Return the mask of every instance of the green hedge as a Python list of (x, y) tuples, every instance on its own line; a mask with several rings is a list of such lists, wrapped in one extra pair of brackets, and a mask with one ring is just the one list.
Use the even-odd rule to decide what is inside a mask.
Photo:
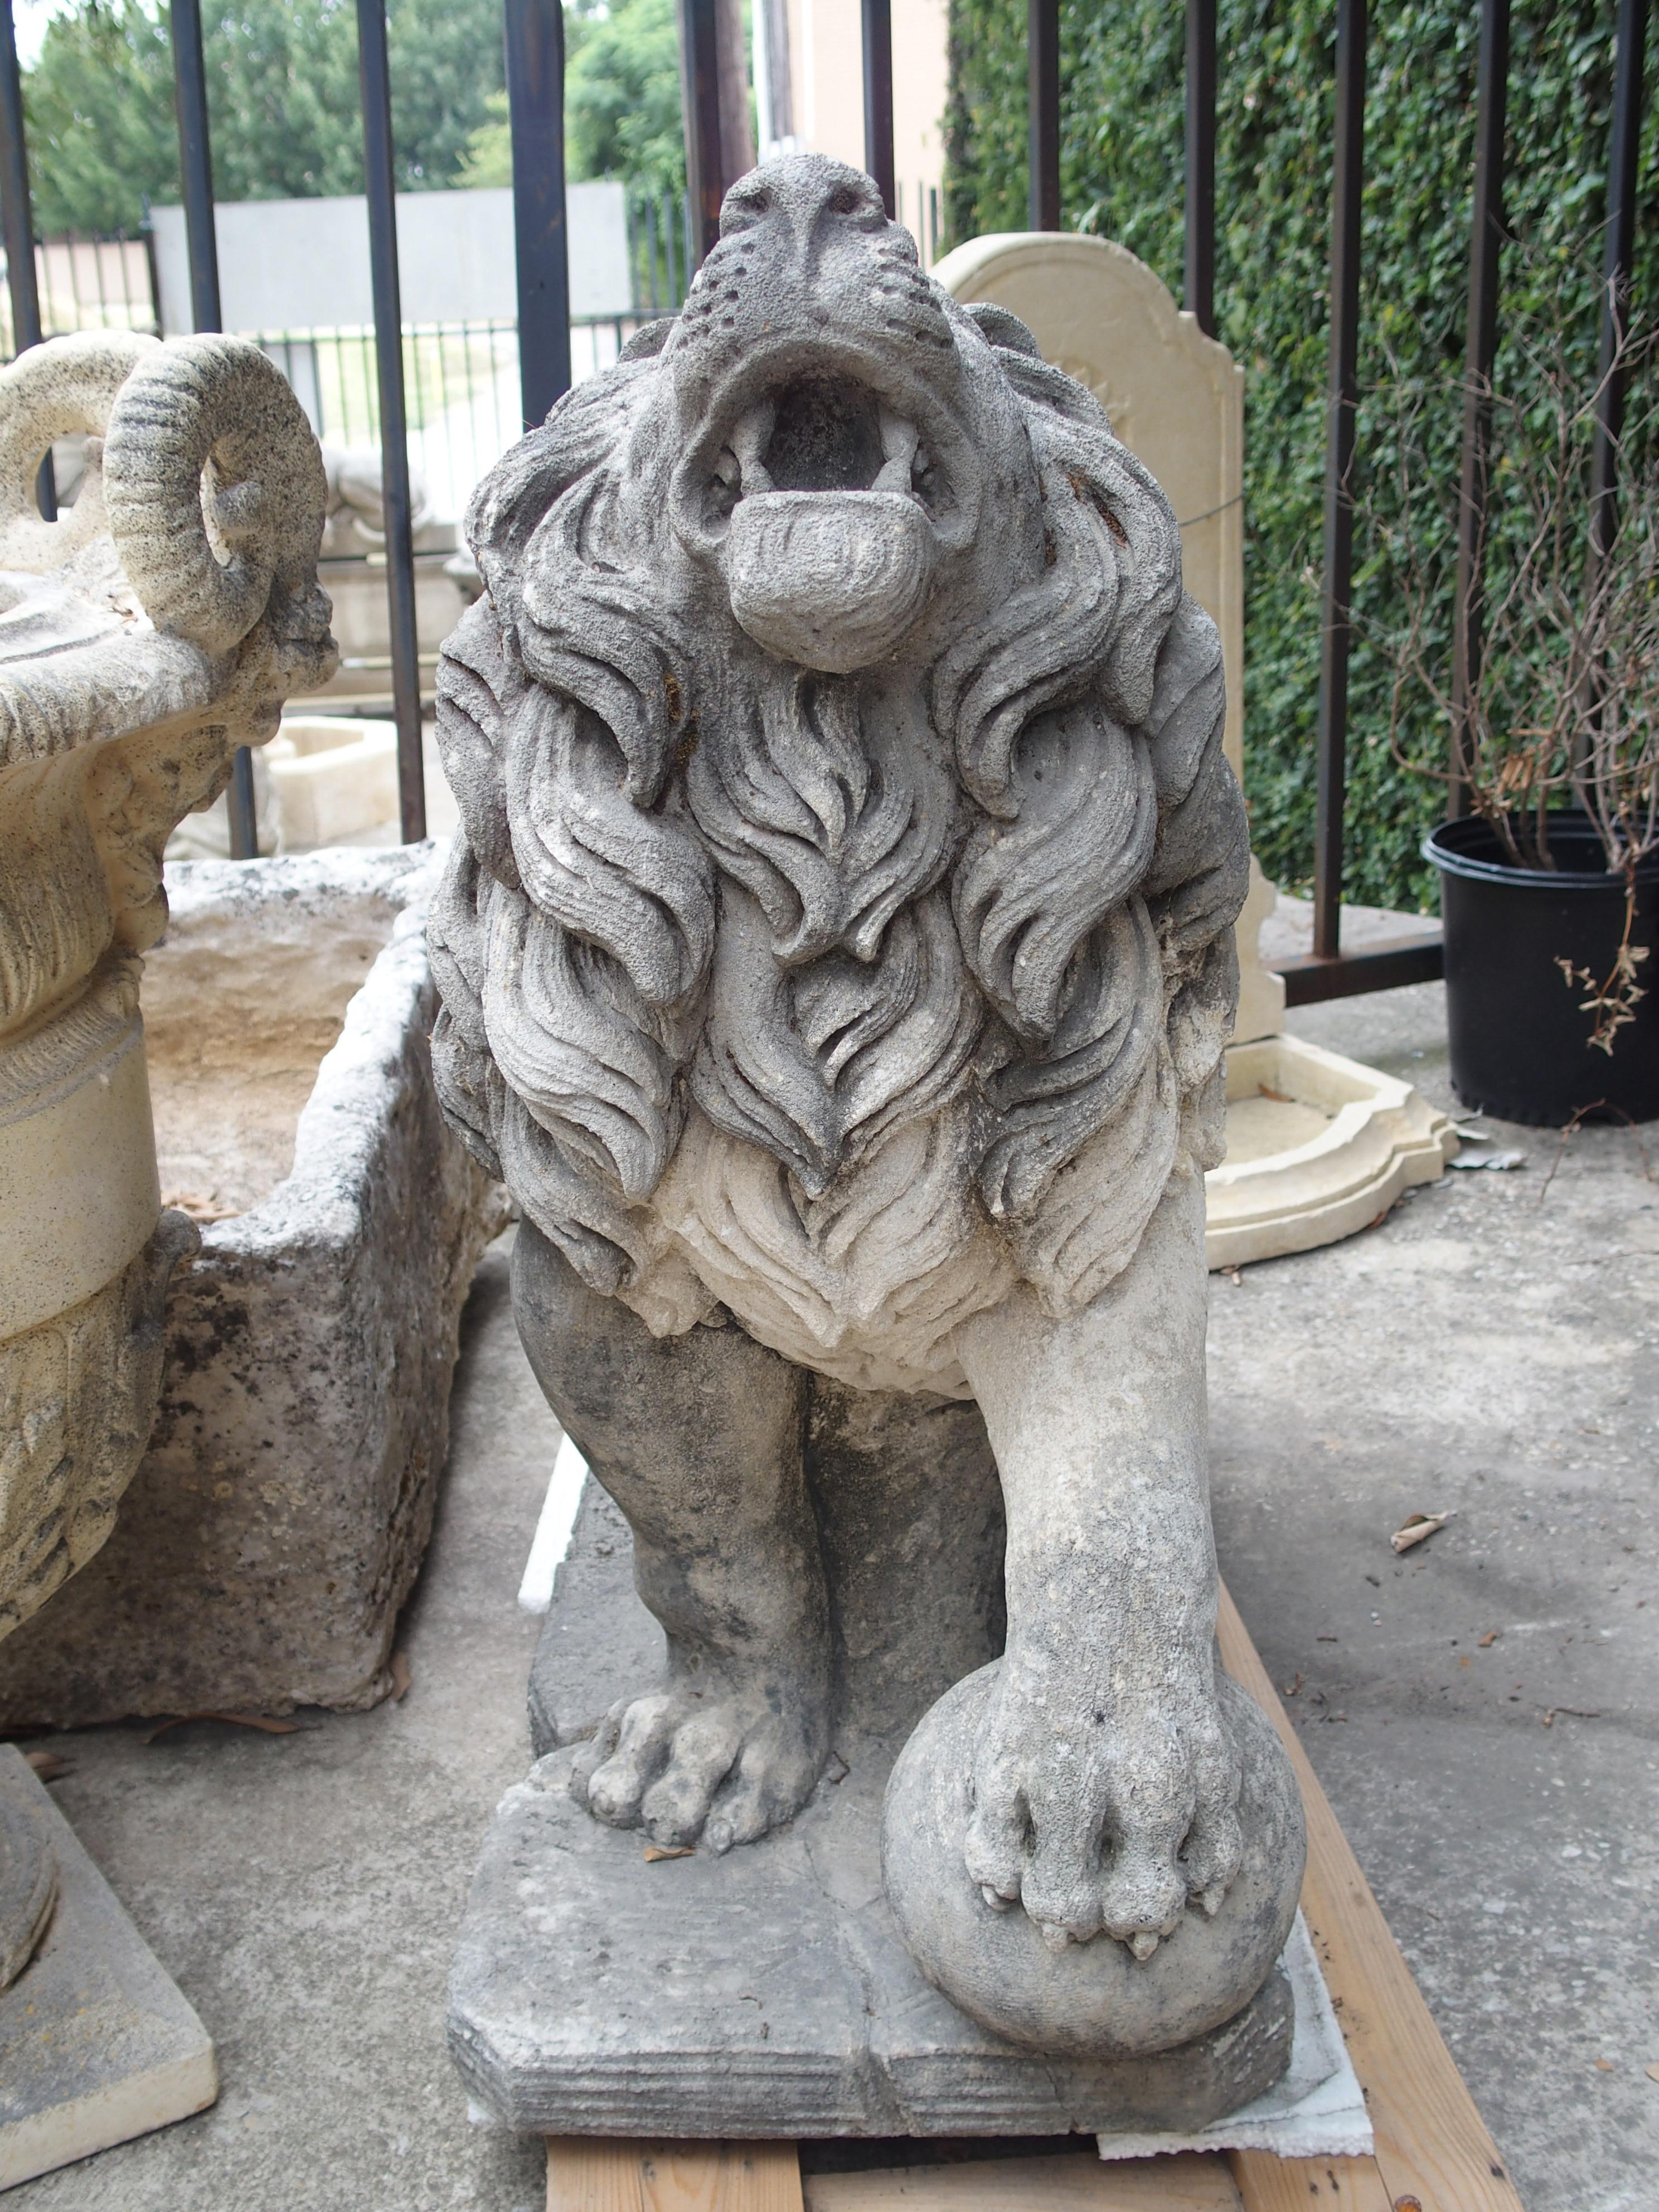
[[(1247, 778), (1256, 852), (1283, 886), (1305, 886), (1312, 870), (1334, 7), (1309, 0), (1219, 0), (1217, 279), (1218, 332), (1247, 370)], [(1372, 14), (1366, 119), (1361, 386), (1373, 390), (1395, 373), (1431, 379), (1443, 393), (1438, 458), (1452, 471), (1464, 340), (1478, 12), (1472, 0), (1409, 0)], [(1061, 0), (1062, 191), (1066, 226), (1121, 240), (1152, 265), (1179, 296), (1182, 281), (1184, 9), (1169, 0)], [(1528, 252), (1505, 254), (1504, 313), (1534, 313), (1568, 291), (1575, 344), (1593, 368), (1596, 324), (1593, 262), (1604, 211), (1614, 9), (1579, 0), (1536, 0), (1514, 14), (1509, 100), (1507, 218)], [(951, 240), (1026, 226), (1025, 8), (1022, 0), (951, 0), (946, 195)], [(1433, 903), (1418, 842), (1442, 809), (1438, 787), (1399, 766), (1387, 743), (1391, 677), (1372, 645), (1358, 643), (1352, 662), (1345, 895), (1351, 902), (1403, 906)], [(1650, 114), (1643, 145), (1637, 294), (1659, 304), (1659, 136)], [(1377, 404), (1360, 412), (1358, 501), (1388, 508), (1387, 469), (1366, 470), (1382, 442)], [(1387, 627), (1391, 580), (1384, 558), (1360, 559), (1356, 616)], [(1411, 735), (1430, 757), (1443, 757), (1443, 732), (1424, 726)]]

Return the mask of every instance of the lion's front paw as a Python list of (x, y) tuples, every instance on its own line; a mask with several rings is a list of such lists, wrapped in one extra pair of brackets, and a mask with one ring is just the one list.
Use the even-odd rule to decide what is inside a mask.
[(1240, 1762), (1221, 1723), (1212, 1668), (1194, 1662), (1183, 1680), (1150, 1690), (1098, 1692), (1066, 1680), (1054, 1665), (1024, 1665), (1011, 1652), (979, 1736), (974, 1768), (973, 1812), (964, 1850), (969, 1871), (989, 1905), (1005, 1911), (1019, 1901), (1052, 1948), (1087, 1942), (1103, 1929), (1144, 1960), (1177, 1925), (1190, 1897), (1214, 1915), (1239, 1867), (1243, 1846), (1237, 1813)]
[(755, 1839), (793, 1814), (810, 1794), (827, 1758), (827, 1731), (817, 1700), (783, 1694), (771, 1683), (747, 1689), (678, 1680), (639, 1699), (618, 1701), (578, 1754), (571, 1779), (572, 1794), (598, 1817), (618, 1827), (642, 1826), (653, 1843), (665, 1848), (685, 1847), (702, 1840), (718, 1853)]

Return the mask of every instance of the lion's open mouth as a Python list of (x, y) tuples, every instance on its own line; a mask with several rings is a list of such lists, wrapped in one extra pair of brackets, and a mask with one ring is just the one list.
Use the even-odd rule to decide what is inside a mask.
[(687, 543), (719, 562), (736, 620), (756, 641), (780, 657), (821, 670), (845, 672), (890, 658), (927, 603), (939, 556), (972, 525), (957, 494), (956, 477), (970, 464), (947, 404), (911, 371), (884, 375), (879, 367), (792, 349), (793, 358), (774, 356), (770, 378), (754, 362), (728, 384), (722, 403), (711, 409), (678, 476), (676, 523)]
[(876, 491), (916, 495), (927, 504), (927, 479), (939, 474), (915, 425), (867, 386), (842, 378), (806, 375), (755, 401), (734, 424), (714, 465), (714, 504), (726, 514), (744, 498), (776, 490), (814, 493)]

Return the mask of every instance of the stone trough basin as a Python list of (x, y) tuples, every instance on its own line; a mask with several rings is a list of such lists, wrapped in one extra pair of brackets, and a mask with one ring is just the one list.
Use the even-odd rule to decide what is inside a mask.
[(168, 868), (172, 922), (145, 965), (143, 1006), (163, 1198), (202, 1226), (201, 1256), (173, 1283), (161, 1398), (149, 1446), (106, 1547), (48, 1607), (0, 1645), (0, 1725), (82, 1725), (125, 1716), (220, 1710), (282, 1712), (301, 1703), (362, 1709), (387, 1693), (392, 1632), (428, 1543), (447, 1443), (448, 1401), (462, 1304), (483, 1247), (506, 1221), (505, 1200), (445, 1128), (431, 1090), (427, 1040), (435, 1006), (422, 926), (438, 861), (431, 845), (386, 852), (334, 851), (248, 863), (198, 861)]

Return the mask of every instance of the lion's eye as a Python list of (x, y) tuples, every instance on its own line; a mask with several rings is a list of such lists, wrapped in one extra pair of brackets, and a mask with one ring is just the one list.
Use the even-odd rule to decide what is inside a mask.
[(829, 210), (834, 214), (846, 216), (860, 212), (860, 197), (850, 187), (842, 187), (834, 193), (828, 203)]

